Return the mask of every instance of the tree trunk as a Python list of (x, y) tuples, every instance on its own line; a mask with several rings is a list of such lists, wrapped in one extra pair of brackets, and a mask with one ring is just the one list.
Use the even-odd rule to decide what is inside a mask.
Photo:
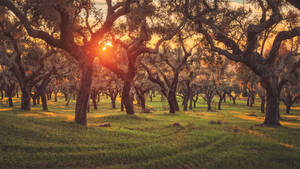
[(263, 97), (261, 97), (261, 113), (265, 113), (265, 96)]
[(232, 96), (233, 104), (236, 104), (236, 98), (238, 97), (233, 97)]
[(189, 101), (190, 101), (189, 106), (189, 110), (192, 110), (193, 108), (193, 98), (192, 93), (189, 98), (190, 98)]
[(36, 99), (38, 106), (40, 103), (40, 96), (38, 95)]
[(67, 101), (69, 97), (68, 96), (69, 94), (65, 92), (64, 94), (65, 100), (66, 101)]
[(116, 109), (116, 97), (111, 97), (112, 108), (115, 109)]
[(150, 90), (149, 94), (150, 102), (154, 101), (153, 100), (153, 96)]
[(121, 97), (121, 112), (125, 111), (124, 110), (124, 100), (122, 95)]
[(264, 122), (265, 125), (272, 126), (280, 126), (280, 121), (279, 123), (280, 117), (279, 110), (280, 96), (280, 92), (279, 88), (276, 84), (276, 82), (272, 82), (274, 83), (268, 85), (266, 89), (267, 99), (266, 114)]
[(145, 97), (143, 93), (142, 94), (140, 98), (140, 104), (142, 108), (143, 112), (146, 108), (145, 104), (146, 102)]
[(37, 98), (34, 96), (33, 95), (32, 100), (34, 106), (37, 104), (36, 101)]
[(198, 96), (197, 94), (195, 100), (193, 99), (194, 104), (194, 108), (196, 108), (196, 104), (198, 100)]
[(75, 115), (75, 122), (82, 125), (86, 125), (87, 123), (87, 111), (89, 99), (90, 92), (91, 88), (92, 80), (92, 76), (93, 72), (92, 65), (86, 64), (87, 65), (83, 65), (81, 75), (80, 87), (77, 98), (76, 102)]
[(21, 99), (21, 110), (25, 110), (29, 111), (31, 107), (30, 108), (31, 104), (30, 106), (31, 92), (31, 88), (29, 87), (22, 87), (21, 90), (22, 94)]
[(186, 95), (185, 97), (184, 95), (183, 104), (182, 102), (183, 107), (183, 111), (187, 111), (188, 103), (188, 95)]
[(176, 113), (174, 112), (177, 111), (178, 104), (176, 98), (176, 93), (173, 91), (169, 91), (167, 99), (168, 100), (169, 108), (169, 112), (172, 114)]
[(72, 95), (71, 97), (71, 94), (66, 95), (68, 96), (66, 101), (66, 103), (67, 101), (66, 106), (69, 106), (71, 99)]
[(8, 99), (9, 107), (13, 107), (12, 93), (8, 94)]
[(40, 91), (39, 93), (40, 93), (42, 103), (42, 107), (44, 111), (48, 111), (47, 101), (47, 97), (44, 91)]
[(247, 106), (249, 106), (250, 100), (250, 94), (248, 94), (247, 102)]
[(1, 101), (4, 97), (3, 90), (0, 90), (1, 96)]
[(92, 97), (93, 107), (94, 105), (94, 110), (97, 110), (97, 101), (96, 96), (94, 97)]
[(219, 99), (218, 106), (218, 110), (221, 110), (221, 106), (223, 99), (221, 96)]
[(178, 111), (179, 111), (179, 107), (176, 95), (176, 93), (174, 94), (174, 98), (175, 110)]
[(48, 100), (52, 100), (51, 99), (52, 92), (46, 94)]
[(171, 114), (175, 114), (175, 106), (173, 98), (168, 98), (169, 110), (170, 115)]
[(134, 114), (133, 100), (131, 96), (130, 97), (131, 83), (132, 82), (124, 81), (124, 84), (122, 94), (123, 103), (125, 107), (127, 115), (128, 114)]
[(59, 92), (54, 92), (54, 102), (55, 102), (59, 101), (57, 99), (57, 93)]
[(292, 105), (288, 104), (286, 106), (286, 114), (290, 114), (290, 110), (291, 106)]
[(207, 101), (208, 109), (208, 111), (211, 111), (211, 100), (209, 98)]

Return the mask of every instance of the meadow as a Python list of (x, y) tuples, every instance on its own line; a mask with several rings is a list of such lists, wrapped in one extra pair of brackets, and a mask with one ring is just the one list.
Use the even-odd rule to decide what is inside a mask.
[[(41, 105), (33, 106), (31, 111), (20, 111), (20, 98), (14, 98), (15, 108), (9, 108), (3, 99), (0, 104), (0, 168), (18, 168), (98, 168), (108, 169), (112, 168), (127, 169), (153, 168), (158, 169), (179, 169), (183, 168), (214, 169), (300, 169), (300, 104), (293, 107), (290, 115), (284, 114), (286, 108), (281, 104), (281, 127), (274, 128), (261, 126), (264, 119), (264, 114), (260, 113), (259, 101), (252, 107), (247, 107), (244, 100), (238, 100), (236, 106), (230, 101), (223, 103), (222, 110), (207, 112), (206, 105), (203, 100), (198, 101), (196, 108), (185, 112), (180, 111), (173, 115), (168, 114), (168, 106), (166, 101), (162, 102), (158, 96), (151, 102), (147, 100), (147, 107), (151, 109), (151, 113), (141, 113), (139, 106), (135, 105), (135, 115), (128, 115), (120, 110), (118, 101), (116, 110), (111, 108), (110, 100), (102, 96), (98, 106), (99, 110), (94, 111), (92, 105), (88, 114), (88, 123), (86, 127), (73, 123), (75, 100), (68, 107), (61, 96), (57, 103), (52, 100), (48, 100), (49, 112), (42, 111)], [(111, 127), (98, 127), (105, 122), (110, 122)]]

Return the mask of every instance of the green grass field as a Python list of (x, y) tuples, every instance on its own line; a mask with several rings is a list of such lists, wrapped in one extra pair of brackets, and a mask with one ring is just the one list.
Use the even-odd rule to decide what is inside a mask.
[[(91, 111), (88, 115), (88, 127), (78, 125), (73, 122), (75, 100), (67, 107), (62, 97), (57, 102), (49, 101), (49, 112), (43, 112), (40, 105), (33, 107), (30, 112), (20, 110), (20, 99), (14, 98), (15, 108), (8, 108), (3, 100), (0, 104), (0, 168), (15, 168), (19, 169), (26, 168), (99, 168), (107, 169), (111, 168), (130, 169), (140, 168), (167, 169), (195, 168), (200, 169), (242, 169), (247, 168), (252, 169), (256, 168), (261, 169), (300, 169), (300, 108), (296, 105), (289, 115), (281, 114), (283, 127), (277, 128), (262, 127), (256, 124), (261, 124), (264, 116), (259, 110), (259, 102), (250, 108), (246, 106), (244, 101), (238, 101), (236, 106), (228, 102), (223, 104), (223, 110), (215, 112), (207, 112), (205, 103), (201, 99), (196, 109), (185, 112), (181, 111), (173, 115), (168, 114), (166, 102), (160, 102), (160, 97), (156, 97), (153, 102), (146, 102), (153, 112), (149, 114), (142, 114), (136, 105), (136, 115), (127, 115), (119, 109), (111, 109), (110, 101), (103, 96), (98, 111), (94, 111), (91, 105)], [(112, 127), (96, 127), (103, 122), (109, 122)], [(176, 122), (182, 126), (172, 126)], [(283, 114), (285, 107), (281, 105)], [(217, 124), (218, 120), (222, 124)]]

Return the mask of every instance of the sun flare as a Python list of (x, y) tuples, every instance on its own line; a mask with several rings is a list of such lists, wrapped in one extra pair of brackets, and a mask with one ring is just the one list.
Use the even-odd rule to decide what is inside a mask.
[(112, 47), (113, 46), (111, 42), (107, 42), (106, 44), (105, 42), (104, 48), (103, 46), (102, 51), (107, 51), (105, 50), (109, 47)]

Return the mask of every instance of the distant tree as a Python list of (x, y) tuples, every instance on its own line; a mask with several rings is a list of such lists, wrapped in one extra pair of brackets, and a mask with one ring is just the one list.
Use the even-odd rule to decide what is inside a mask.
[(13, 101), (12, 99), (16, 91), (17, 83), (15, 79), (13, 78), (13, 74), (9, 71), (5, 70), (5, 68), (1, 68), (0, 77), (0, 87), (3, 91), (4, 89), (5, 94), (8, 98), (8, 103), (9, 107), (13, 107), (14, 106)]
[[(122, 105), (124, 104), (127, 114), (134, 114), (133, 99), (130, 95), (134, 79), (136, 75), (137, 67), (137, 60), (141, 60), (146, 53), (158, 53), (159, 48), (162, 43), (163, 42), (171, 39), (175, 34), (181, 30), (184, 25), (185, 21), (184, 19), (181, 23), (177, 23), (177, 21), (171, 20), (168, 16), (162, 17), (169, 22), (163, 21), (157, 15), (162, 16), (159, 12), (163, 12), (163, 10), (156, 6), (154, 2), (148, 1), (139, 1), (136, 5), (131, 11), (127, 17), (125, 25), (120, 25), (120, 29), (124, 29), (129, 31), (123, 33), (119, 31), (120, 35), (112, 35), (112, 40), (113, 46), (111, 49), (109, 48), (104, 51), (101, 60), (101, 64), (105, 67), (109, 69), (120, 77), (124, 82), (122, 93)], [(152, 36), (156, 33), (163, 36), (153, 45), (149, 47), (148, 45)], [(130, 38), (124, 40), (115, 38), (115, 36), (119, 36), (122, 37), (127, 36)], [(147, 22), (146, 23), (147, 19), (159, 21), (151, 24)], [(170, 24), (179, 24), (175, 28), (171, 27)]]
[[(31, 93), (33, 86), (53, 73), (54, 69), (47, 69), (44, 64), (45, 60), (53, 55), (54, 51), (48, 48), (45, 44), (41, 43), (38, 45), (42, 47), (37, 47), (37, 44), (25, 36), (25, 35), (18, 22), (14, 21), (5, 20), (5, 21), (0, 22), (1, 36), (2, 37), (0, 41), (1, 45), (1, 64), (7, 66), (8, 70), (12, 72), (18, 81), (22, 93), (21, 102), (21, 110), (30, 110), (30, 105)], [(4, 18), (9, 16), (3, 15)]]
[(298, 81), (298, 83), (291, 84), (293, 83), (287, 83), (287, 85), (285, 85), (281, 93), (281, 100), (286, 106), (286, 114), (289, 114), (290, 112), (290, 110), (294, 103), (296, 103), (300, 98), (300, 85)]
[(139, 70), (141, 71), (138, 71), (137, 75), (134, 81), (134, 86), (138, 102), (143, 110), (141, 111), (146, 113), (150, 111), (146, 108), (146, 96), (145, 98), (146, 93), (150, 93), (148, 92), (156, 87), (156, 85), (152, 83), (152, 82), (148, 80), (146, 76), (146, 72)]
[(238, 82), (233, 82), (229, 87), (227, 92), (228, 96), (232, 99), (234, 105), (235, 103), (236, 105), (236, 100), (240, 95), (242, 92), (240, 85)]
[(108, 70), (106, 68), (106, 70), (104, 69), (101, 73), (100, 78), (101, 76), (101, 83), (98, 83), (98, 86), (99, 90), (110, 98), (112, 107), (114, 110), (116, 107), (116, 101), (117, 97), (121, 92), (121, 90), (123, 86), (123, 81), (114, 74)]
[(213, 74), (210, 69), (207, 69), (203, 70), (200, 76), (197, 80), (197, 85), (198, 91), (199, 89), (201, 94), (200, 96), (204, 99), (207, 104), (207, 107), (208, 111), (211, 111), (212, 109), (211, 105), (213, 101), (214, 96), (216, 95), (216, 87), (214, 83), (214, 79)]
[(179, 108), (176, 96), (177, 89), (180, 71), (181, 73), (187, 62), (188, 58), (192, 55), (192, 51), (195, 46), (194, 46), (187, 50), (184, 40), (187, 39), (180, 36), (179, 34), (177, 43), (180, 45), (180, 48), (171, 49), (167, 49), (168, 47), (164, 45), (164, 49), (163, 53), (155, 55), (151, 55), (144, 60), (148, 63), (140, 63), (147, 72), (149, 80), (159, 85), (161, 93), (167, 98), (169, 106), (170, 113), (172, 114), (179, 110)]

